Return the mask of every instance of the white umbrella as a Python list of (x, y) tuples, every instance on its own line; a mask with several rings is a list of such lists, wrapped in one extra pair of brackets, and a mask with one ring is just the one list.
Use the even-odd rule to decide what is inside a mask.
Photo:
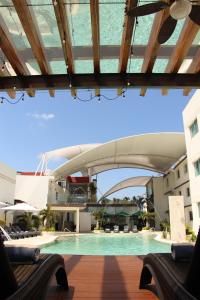
[(15, 205), (9, 206), (5, 206), (7, 207), (0, 208), (0, 210), (9, 211), (19, 211), (34, 212), (38, 211), (40, 210), (26, 203), (20, 203)]
[(1, 206), (5, 206), (8, 205), (4, 202), (0, 201), (0, 208)]

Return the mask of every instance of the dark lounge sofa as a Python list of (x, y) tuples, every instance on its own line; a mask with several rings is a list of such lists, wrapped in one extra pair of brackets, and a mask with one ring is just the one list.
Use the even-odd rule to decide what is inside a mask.
[[(6, 250), (3, 243), (2, 239), (0, 239), (0, 300), (28, 300), (45, 299), (46, 294), (49, 283), (53, 274), (55, 274), (58, 286), (59, 285), (64, 289), (68, 290), (68, 283), (66, 274), (64, 266), (64, 261), (61, 255), (54, 254), (42, 254), (37, 257), (37, 261), (27, 261), (27, 256), (26, 254), (23, 263), (23, 257), (17, 257), (16, 254), (9, 259), (10, 251)], [(17, 258), (15, 262), (15, 257)]]
[[(193, 250), (193, 254), (186, 260), (173, 261), (171, 253), (148, 254), (144, 259), (143, 263), (143, 267), (140, 280), (140, 289), (146, 289), (151, 290), (158, 295), (159, 299), (164, 300), (193, 300), (200, 299), (200, 244), (200, 232), (199, 230), (196, 243)], [(152, 284), (152, 277), (154, 280), (155, 285)]]

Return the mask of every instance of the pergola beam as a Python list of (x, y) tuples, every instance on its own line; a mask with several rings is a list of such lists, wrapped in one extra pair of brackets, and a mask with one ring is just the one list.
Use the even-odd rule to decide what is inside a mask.
[[(90, 0), (90, 9), (91, 21), (92, 33), (93, 51), (93, 58), (94, 72), (95, 74), (99, 74), (100, 72), (100, 37), (99, 18), (99, 0)], [(96, 96), (100, 95), (100, 90), (98, 89), (95, 90), (95, 94)]]
[[(162, 25), (166, 19), (169, 15), (169, 9), (166, 9), (160, 12), (159, 12), (155, 15), (149, 39), (144, 56), (143, 64), (142, 66), (141, 73), (151, 73), (153, 69), (155, 62), (156, 59), (158, 55), (158, 51), (161, 45), (158, 42), (158, 36)], [(147, 90), (146, 88), (142, 88), (140, 92), (140, 96), (145, 96)]]
[(5, 55), (10, 63), (13, 69), (17, 75), (30, 75), (30, 73), (26, 65), (21, 58), (18, 53), (18, 52), (15, 47), (10, 36), (10, 34), (4, 21), (1, 15), (0, 16), (0, 46)]
[[(69, 25), (68, 20), (68, 16), (64, 0), (57, 0), (55, 4), (55, 2), (56, 1), (52, 0), (52, 2), (54, 6), (55, 15), (57, 20), (57, 23), (61, 41), (63, 52), (64, 57), (66, 65), (67, 71), (69, 74), (73, 74), (75, 71), (73, 54), (71, 38)], [(76, 96), (76, 91), (72, 86), (71, 91), (72, 96)], [(71, 81), (70, 84), (71, 86)]]
[[(1, 81), (1, 77), (7, 76), (11, 76), (11, 75), (7, 69), (5, 65), (4, 69), (3, 71), (0, 67), (0, 79)], [(10, 98), (13, 99), (16, 97), (16, 93), (14, 89), (13, 88), (11, 89), (6, 90), (7, 93)]]
[(90, 0), (90, 11), (91, 19), (92, 33), (93, 51), (93, 57), (94, 69), (94, 73), (100, 73), (100, 46), (99, 48), (100, 42), (100, 38), (99, 19), (99, 0)]
[[(10, 63), (17, 76), (26, 75), (30, 75), (30, 73), (26, 65), (22, 59), (21, 58), (18, 52), (13, 43), (6, 25), (1, 15), (0, 16), (0, 46), (5, 55)], [(31, 97), (35, 96), (34, 95), (34, 91), (28, 87), (27, 88), (27, 94)], [(11, 90), (15, 87), (13, 86), (8, 89), (12, 89)], [(12, 95), (11, 99), (13, 97), (13, 93)]]
[[(175, 46), (173, 51), (166, 68), (164, 73), (177, 73), (183, 62), (190, 48), (195, 37), (198, 32), (200, 27), (196, 24), (190, 19), (188, 18), (185, 22), (185, 23), (178, 39), (176, 46)], [(163, 89), (162, 92), (163, 95), (167, 95), (168, 91), (167, 89)]]
[[(45, 54), (44, 48), (40, 32), (38, 25), (35, 19), (34, 13), (32, 12), (30, 7), (28, 5), (27, 0), (12, 0), (14, 6), (19, 18), (25, 32), (28, 40), (30, 44), (34, 55), (40, 68), (41, 72), (44, 75), (52, 74), (50, 65)], [(51, 97), (54, 94), (50, 93)]]
[[(135, 18), (126, 14), (125, 16), (124, 23), (124, 27), (122, 37), (120, 52), (119, 65), (118, 69), (119, 73), (125, 73), (127, 69), (128, 61), (130, 54), (131, 50), (131, 46), (133, 31), (135, 20)], [(128, 11), (132, 9), (137, 6), (137, 0), (127, 0), (126, 9)]]
[[(108, 74), (74, 74), (69, 76), (68, 74), (50, 75), (13, 76), (7, 77), (2, 77), (0, 81), (0, 90), (6, 90), (11, 88), (15, 86), (17, 90), (24, 90), (30, 87), (37, 90), (44, 90), (54, 88), (58, 90), (61, 89), (69, 89), (70, 82), (72, 82), (74, 88), (86, 89), (91, 88), (91, 89), (102, 88), (117, 88), (121, 86), (126, 86), (129, 88), (134, 89), (143, 87), (150, 88), (159, 88), (163, 87), (170, 88), (200, 88), (200, 73), (194, 74), (174, 74), (148, 73), (144, 74), (140, 73), (132, 73), (126, 74), (112, 73)], [(127, 86), (127, 82), (130, 82), (130, 86)]]
[[(193, 59), (193, 60), (190, 65), (187, 71), (187, 73), (196, 73), (200, 72), (200, 49), (198, 49)], [(191, 90), (191, 88), (185, 88), (183, 92), (184, 95), (187, 96), (188, 96)]]
[(52, 2), (54, 5), (54, 9), (57, 21), (59, 33), (60, 33), (60, 37), (64, 56), (68, 72), (68, 73), (73, 74), (74, 72), (74, 62), (73, 55), (71, 38), (68, 20), (68, 17), (64, 2), (63, 0), (57, 0), (57, 4), (55, 6), (55, 2), (56, 1), (52, 0)]

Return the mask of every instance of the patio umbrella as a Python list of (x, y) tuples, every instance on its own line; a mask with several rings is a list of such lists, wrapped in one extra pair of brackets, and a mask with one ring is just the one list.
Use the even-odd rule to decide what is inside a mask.
[(1, 207), (8, 205), (4, 202), (0, 201), (0, 207)]
[(36, 212), (40, 210), (26, 203), (20, 203), (15, 205), (9, 206), (8, 206), (0, 208), (0, 210), (9, 211), (14, 211), (12, 212), (19, 211), (34, 212)]
[(140, 217), (141, 216), (143, 212), (139, 210), (140, 211), (137, 211), (131, 214), (133, 215), (130, 216), (136, 217)]
[(105, 213), (104, 212), (103, 217), (109, 217), (107, 218), (114, 216), (114, 214)]
[(122, 212), (116, 213), (116, 216), (127, 217), (131, 216), (130, 215), (130, 214), (124, 211), (120, 211)]

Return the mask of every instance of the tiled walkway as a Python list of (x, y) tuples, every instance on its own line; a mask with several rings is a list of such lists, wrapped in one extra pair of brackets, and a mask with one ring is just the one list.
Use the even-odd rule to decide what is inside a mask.
[(73, 256), (64, 256), (66, 264), (66, 269), (68, 274), (68, 278), (70, 289), (68, 293), (61, 291), (58, 287), (56, 289), (55, 280), (53, 280), (48, 292), (47, 299), (50, 300), (78, 299), (82, 300), (90, 299), (92, 300), (101, 299), (110, 300), (108, 299), (124, 300), (128, 299), (139, 300), (151, 300), (158, 299), (151, 292), (144, 290), (138, 290), (140, 274), (142, 266), (142, 260), (135, 256), (83, 256), (75, 255)]

